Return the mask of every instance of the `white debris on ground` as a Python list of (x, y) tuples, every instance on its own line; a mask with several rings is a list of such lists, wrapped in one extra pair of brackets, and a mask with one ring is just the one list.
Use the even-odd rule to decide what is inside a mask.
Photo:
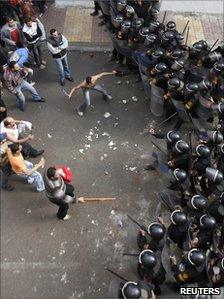
[(52, 135), (48, 133), (48, 135), (47, 133), (48, 138), (52, 138)]
[(132, 96), (132, 100), (133, 102), (137, 102), (138, 100), (136, 96)]
[(107, 112), (104, 114), (104, 118), (108, 118), (112, 115), (108, 112)]

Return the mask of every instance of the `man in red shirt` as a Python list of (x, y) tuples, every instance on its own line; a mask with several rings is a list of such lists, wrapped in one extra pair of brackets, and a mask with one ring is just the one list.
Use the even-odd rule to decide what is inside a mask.
[(2, 27), (1, 32), (1, 38), (5, 43), (7, 47), (11, 50), (15, 50), (16, 48), (21, 46), (23, 45), (23, 41), (22, 28), (20, 24), (12, 19), (13, 18), (8, 17), (6, 20), (6, 24)]

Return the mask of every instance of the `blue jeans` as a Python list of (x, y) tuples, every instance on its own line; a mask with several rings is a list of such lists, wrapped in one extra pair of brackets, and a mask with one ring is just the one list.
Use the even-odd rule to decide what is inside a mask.
[(41, 99), (40, 95), (39, 95), (34, 87), (29, 83), (25, 80), (22, 80), (21, 84), (16, 87), (15, 89), (15, 93), (18, 100), (19, 106), (19, 108), (23, 111), (25, 107), (25, 97), (22, 91), (22, 90), (27, 91), (32, 95), (34, 102), (35, 100), (39, 100)]
[(61, 81), (65, 81), (65, 78), (70, 78), (70, 72), (68, 64), (67, 55), (64, 56), (66, 57), (54, 59), (59, 75), (59, 77)]
[[(37, 191), (40, 192), (44, 191), (45, 189), (45, 187), (42, 176), (38, 171), (35, 171), (32, 175), (28, 176), (23, 173), (18, 174), (19, 176), (27, 179), (28, 184), (33, 184), (33, 182), (35, 186)], [(33, 168), (33, 164), (31, 162), (27, 161), (25, 161), (28, 170)]]
[(94, 87), (87, 89), (82, 89), (85, 100), (84, 103), (80, 106), (78, 110), (82, 112), (83, 112), (91, 105), (90, 90), (96, 91), (102, 94), (107, 97), (108, 95), (109, 97), (109, 95), (105, 89), (99, 85), (95, 85)]

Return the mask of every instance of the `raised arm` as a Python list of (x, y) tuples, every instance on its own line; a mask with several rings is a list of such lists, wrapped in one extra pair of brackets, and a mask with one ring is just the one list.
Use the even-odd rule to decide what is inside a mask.
[(116, 71), (111, 71), (113, 72), (105, 72), (92, 76), (93, 80), (97, 80), (104, 76), (109, 75), (117, 74), (116, 73)]

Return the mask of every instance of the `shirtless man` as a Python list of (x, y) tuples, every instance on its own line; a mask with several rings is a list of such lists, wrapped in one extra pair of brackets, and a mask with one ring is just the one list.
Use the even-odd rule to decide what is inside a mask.
[(103, 99), (106, 100), (111, 100), (112, 98), (102, 86), (96, 84), (97, 80), (104, 76), (108, 75), (112, 75), (118, 73), (115, 71), (111, 71), (113, 72), (105, 72), (95, 75), (87, 77), (85, 80), (78, 85), (73, 88), (68, 96), (69, 100), (70, 99), (73, 93), (80, 88), (82, 89), (84, 96), (85, 100), (83, 104), (77, 109), (76, 108), (77, 114), (82, 117), (85, 111), (90, 105), (91, 104), (90, 93), (91, 90), (96, 91), (102, 94), (103, 94)]

